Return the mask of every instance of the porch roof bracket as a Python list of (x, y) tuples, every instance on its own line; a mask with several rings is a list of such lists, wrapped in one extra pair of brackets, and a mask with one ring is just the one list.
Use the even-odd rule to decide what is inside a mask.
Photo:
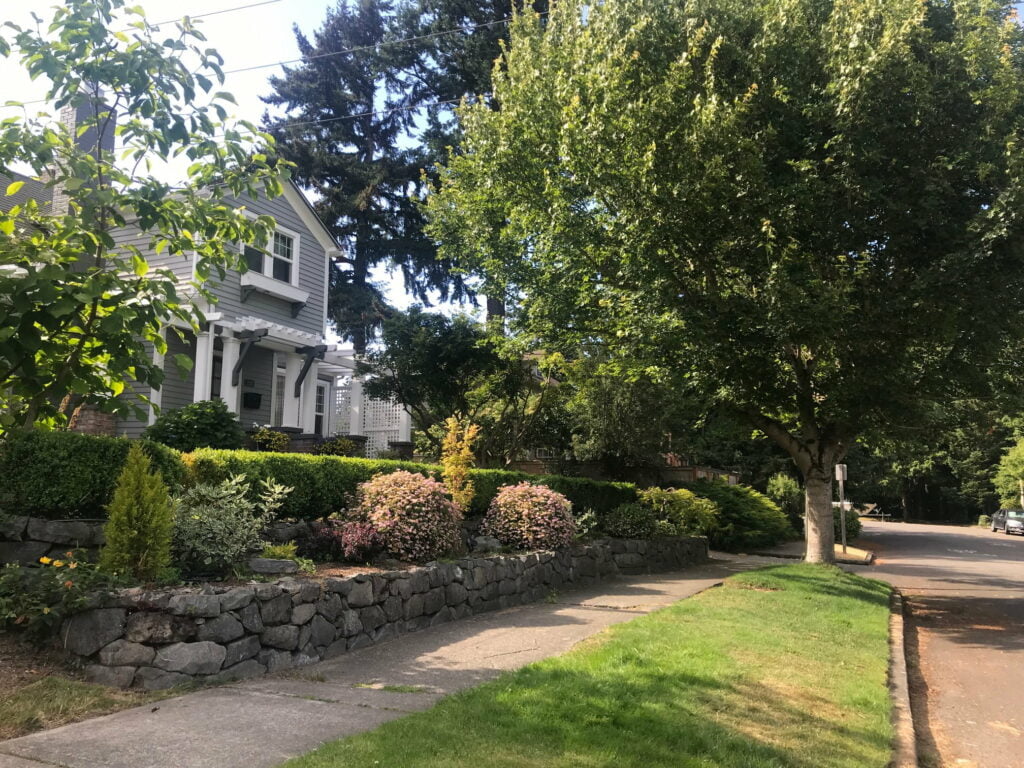
[(312, 364), (315, 359), (324, 359), (325, 353), (327, 349), (327, 345), (317, 345), (313, 346), (299, 347), (294, 351), (305, 356), (302, 367), (294, 387), (294, 398), (300, 398), (302, 385)]
[(231, 382), (232, 386), (238, 386), (240, 374), (243, 364), (248, 353), (252, 346), (269, 333), (269, 329), (259, 329), (255, 330), (246, 330), (239, 333), (238, 338), (240, 342), (239, 355), (231, 373)]

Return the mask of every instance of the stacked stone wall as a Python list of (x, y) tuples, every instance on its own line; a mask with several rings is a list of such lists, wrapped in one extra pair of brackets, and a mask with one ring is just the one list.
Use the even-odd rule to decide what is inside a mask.
[(470, 558), (405, 570), (364, 574), (348, 578), (285, 578), (272, 583), (154, 590), (130, 589), (103, 597), (96, 606), (68, 619), (60, 631), (65, 650), (82, 661), (88, 679), (108, 685), (156, 690), (192, 681), (223, 682), (253, 677), (326, 659), (404, 634), (487, 611), (543, 600), (555, 590), (587, 586), (623, 574), (673, 570), (707, 561), (707, 540), (700, 537), (648, 541), (607, 539), (562, 551)]

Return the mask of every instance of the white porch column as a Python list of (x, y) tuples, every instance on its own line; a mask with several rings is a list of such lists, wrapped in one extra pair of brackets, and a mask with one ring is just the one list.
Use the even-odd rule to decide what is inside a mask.
[(196, 355), (194, 370), (194, 384), (193, 401), (197, 402), (211, 399), (211, 388), (214, 341), (214, 336), (210, 331), (208, 325), (203, 325), (197, 334)]
[(351, 382), (350, 391), (349, 435), (363, 435), (363, 387), (362, 380), (353, 375)]
[(309, 434), (313, 433), (315, 428), (315, 415), (316, 396), (318, 380), (317, 376), (319, 364), (315, 359), (311, 365), (303, 382), (301, 409), (301, 425), (304, 433)]
[(222, 336), (223, 350), (221, 369), (220, 391), (218, 394), (230, 412), (237, 414), (239, 410), (239, 395), (240, 387), (232, 384), (232, 372), (239, 359), (240, 347), (240, 341), (233, 334)]
[(400, 442), (411, 442), (412, 421), (410, 412), (404, 406), (400, 406), (398, 429)]
[(295, 388), (302, 366), (302, 357), (293, 353), (285, 353), (285, 389), (283, 393), (283, 408), (282, 427), (301, 427), (299, 404), (299, 398), (295, 397)]
[[(155, 389), (151, 387), (149, 395), (150, 401), (148, 412), (148, 424), (155, 424), (159, 409), (162, 404), (162, 384), (160, 389)], [(165, 354), (159, 351), (154, 344), (152, 355), (152, 360), (154, 367), (164, 370)], [(160, 329), (160, 337), (166, 344), (166, 326)]]

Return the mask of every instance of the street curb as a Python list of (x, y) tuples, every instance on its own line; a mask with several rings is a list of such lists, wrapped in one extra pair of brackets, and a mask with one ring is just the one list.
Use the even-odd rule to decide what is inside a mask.
[(890, 661), (889, 666), (889, 688), (892, 705), (892, 723), (894, 728), (892, 768), (918, 768), (916, 748), (916, 734), (910, 702), (905, 642), (904, 617), (904, 604), (902, 595), (895, 587), (891, 595), (889, 630)]

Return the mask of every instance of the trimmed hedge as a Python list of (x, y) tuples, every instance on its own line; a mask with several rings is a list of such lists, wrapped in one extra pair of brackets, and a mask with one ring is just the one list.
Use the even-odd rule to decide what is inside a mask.
[[(103, 518), (132, 441), (122, 438), (100, 437), (66, 432), (11, 433), (0, 444), (0, 513), (48, 518)], [(145, 439), (141, 444), (173, 492), (190, 482), (218, 482), (234, 474), (244, 474), (253, 482), (271, 478), (294, 489), (278, 513), (281, 518), (319, 519), (351, 506), (358, 486), (376, 475), (403, 469), (440, 480), (440, 466), (413, 462), (302, 454), (202, 449), (186, 455)], [(784, 514), (766, 497), (750, 488), (701, 480), (688, 486), (693, 492), (716, 503), (719, 523), (709, 537), (714, 548), (741, 550), (775, 545), (794, 536)], [(503, 470), (471, 469), (475, 492), (470, 515), (483, 515), (500, 487), (526, 482), (543, 485), (568, 497), (576, 515), (592, 510), (599, 523), (621, 505), (639, 501), (638, 490), (633, 484), (554, 475), (537, 475)]]
[[(22, 433), (8, 433), (0, 443), (0, 512), (54, 519), (87, 518), (106, 518), (105, 507), (111, 500), (116, 482), (125, 462), (132, 441), (125, 438), (103, 437), (58, 431), (52, 432), (35, 431)], [(180, 486), (185, 476), (185, 468), (177, 451), (155, 442), (143, 440), (141, 444), (152, 463), (153, 469), (158, 470), (172, 490)]]
[[(284, 453), (200, 449), (183, 457), (198, 482), (217, 482), (233, 474), (241, 473), (254, 480), (271, 479), (294, 488), (279, 514), (283, 517), (318, 519), (349, 506), (359, 484), (378, 474), (406, 470), (440, 480), (440, 466), (405, 461)], [(637, 500), (637, 489), (629, 483), (608, 482), (551, 475), (540, 475), (500, 470), (474, 469), (469, 472), (475, 486), (470, 516), (482, 516), (501, 487), (526, 482), (546, 486), (566, 496), (572, 503), (576, 514), (591, 508), (599, 517), (621, 504)]]
[(795, 534), (787, 518), (780, 508), (766, 496), (749, 487), (740, 485), (729, 485), (720, 481), (701, 480), (685, 485), (692, 492), (713, 502), (718, 508), (718, 522), (709, 535), (711, 547), (728, 551), (741, 551), (772, 546), (794, 538)]
[(359, 485), (378, 474), (389, 473), (402, 469), (434, 478), (439, 476), (439, 467), (407, 461), (381, 460), (308, 454), (261, 452), (234, 450), (200, 449), (183, 457), (196, 481), (216, 483), (236, 474), (243, 474), (251, 481), (270, 479), (292, 488), (277, 516), (284, 518), (311, 519), (322, 518), (355, 504), (354, 497)]

